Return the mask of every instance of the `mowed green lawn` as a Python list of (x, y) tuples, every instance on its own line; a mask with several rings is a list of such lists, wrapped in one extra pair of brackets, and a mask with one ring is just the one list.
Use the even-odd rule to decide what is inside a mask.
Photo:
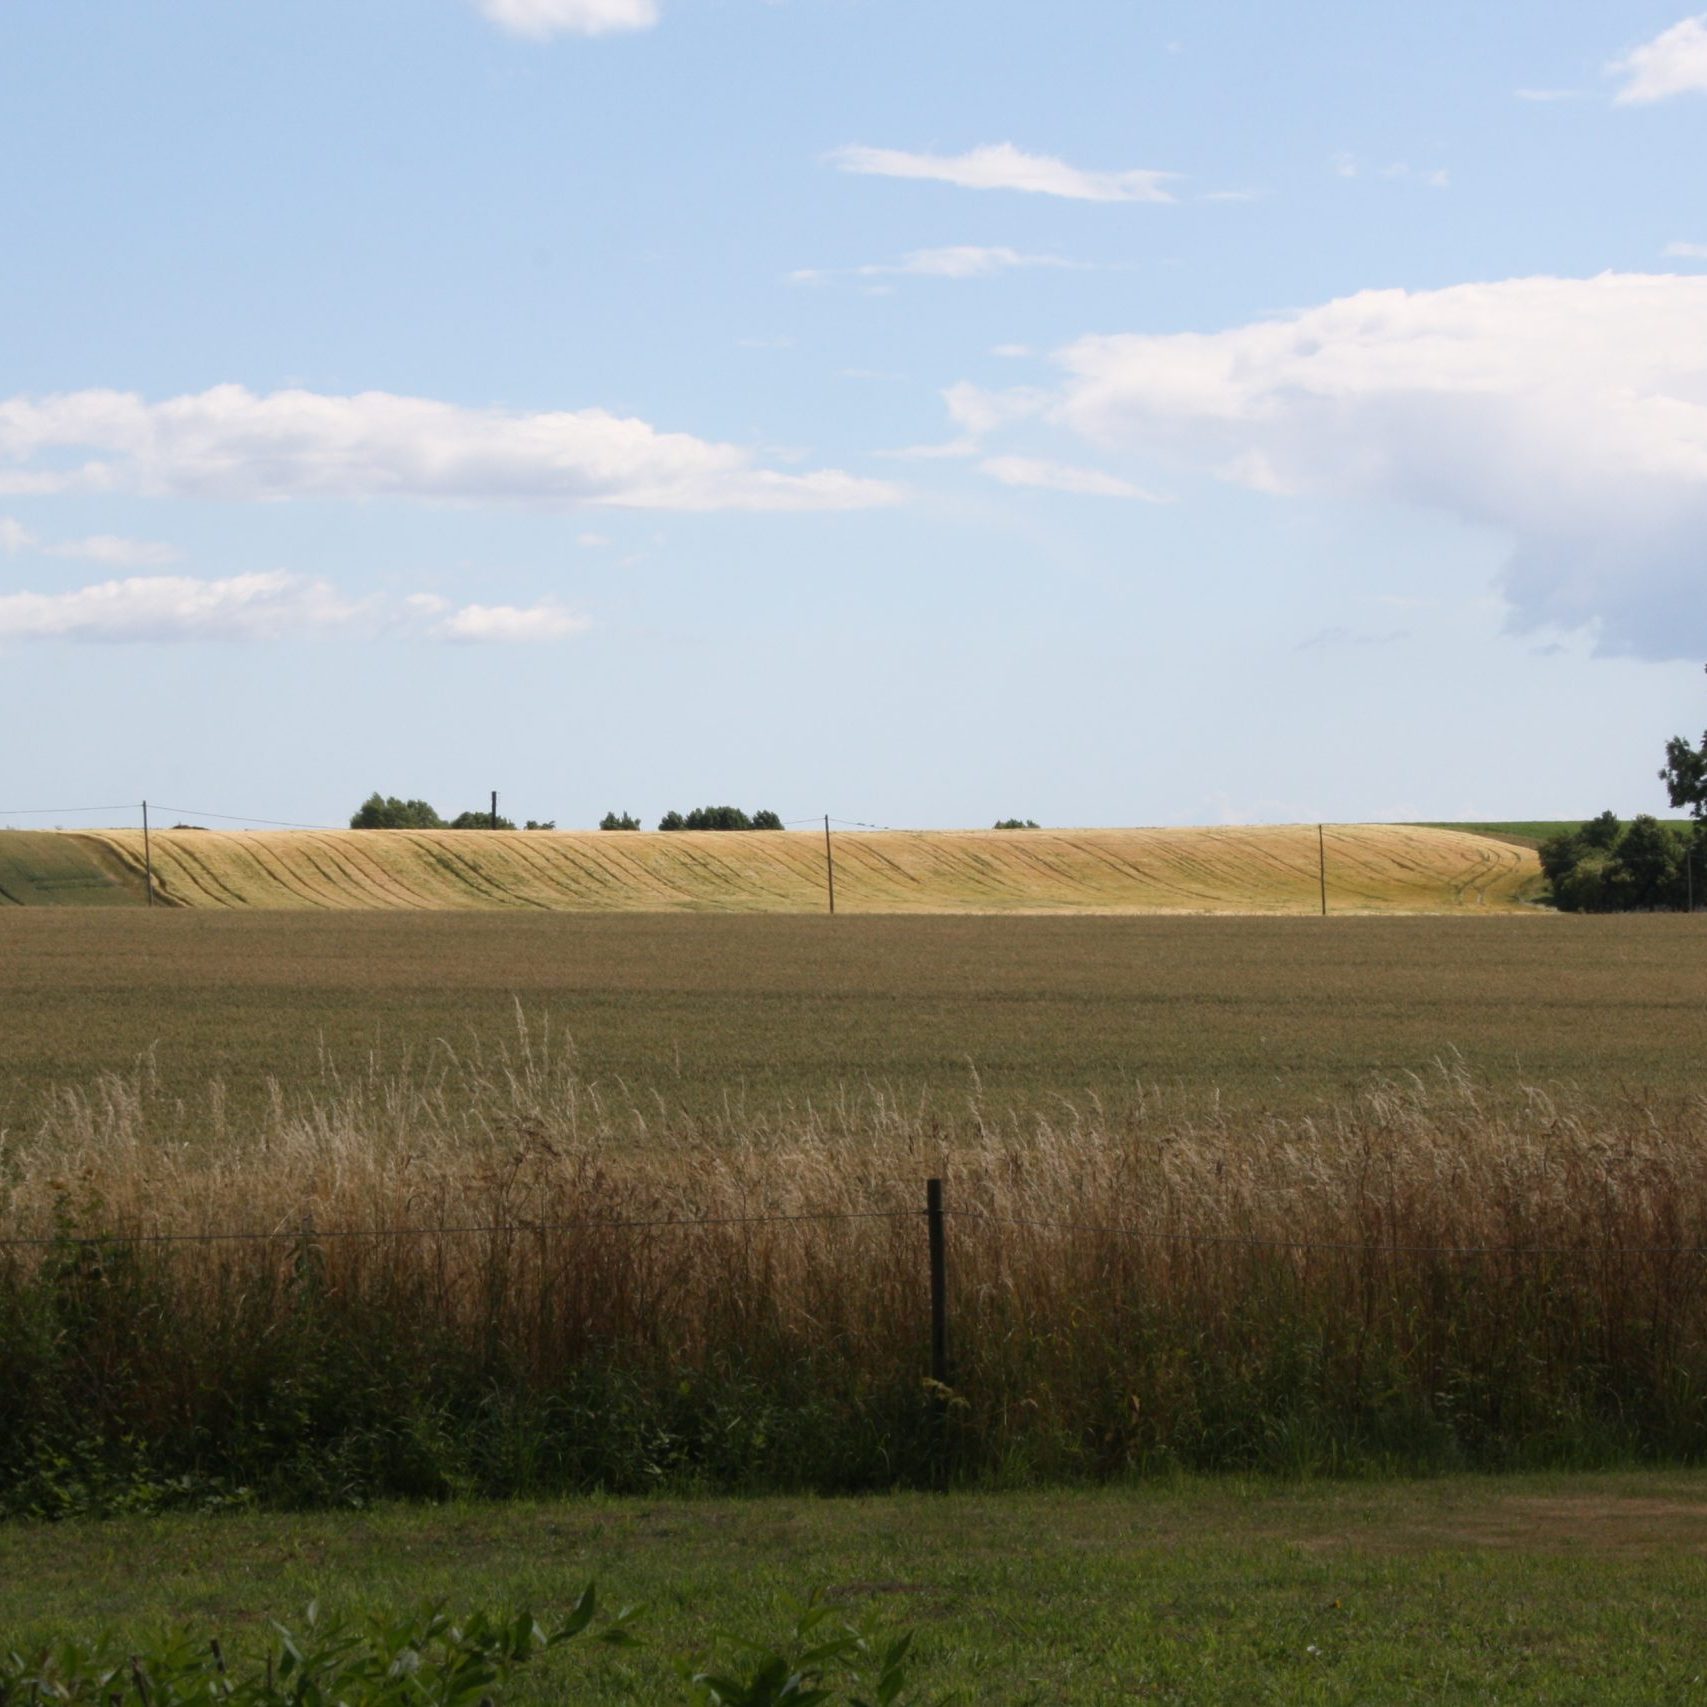
[[(239, 1655), (316, 1596), (328, 1610), (404, 1609), (426, 1601), (564, 1609), (589, 1577), (608, 1603), (645, 1602), (642, 1628), (661, 1651), (712, 1652), (717, 1630), (780, 1634), (790, 1605), (808, 1586), (821, 1586), (848, 1615), (918, 1630), (923, 1685), (964, 1689), (967, 1701), (1252, 1703), (1449, 1702), (1635, 1703), (1694, 1699), (1707, 1691), (1707, 1474), (1678, 1472), (1384, 1484), (1193, 1484), (1067, 1493), (877, 1497), (848, 1501), (625, 1501), (377, 1510), (316, 1516), (218, 1515), (0, 1528), (0, 1641), (72, 1630), (136, 1636), (176, 1622), (219, 1636)], [(566, 1651), (520, 1676), (517, 1700), (680, 1701), (683, 1696), (660, 1656)]]
[(227, 1080), (235, 1112), (260, 1095), (268, 1075), (298, 1086), (314, 1074), (322, 1047), (347, 1068), (376, 1048), (388, 1061), (444, 1038), (457, 1047), (514, 1041), (517, 1009), (574, 1045), (582, 1071), (613, 1092), (691, 1112), (818, 1102), (875, 1087), (953, 1119), (978, 1089), (991, 1102), (1130, 1097), (1135, 1086), (1242, 1107), (1296, 1110), (1339, 1100), (1381, 1074), (1423, 1073), (1455, 1053), (1490, 1083), (1575, 1084), (1596, 1099), (1694, 1094), (1707, 1045), (1707, 916), (1350, 919), (847, 918), (417, 914), (249, 914), (8, 908), (0, 914), (0, 1121), (17, 1131), (50, 1088), (130, 1066), (153, 1048), (165, 1091), (185, 1097), (188, 1124), (209, 1079)]

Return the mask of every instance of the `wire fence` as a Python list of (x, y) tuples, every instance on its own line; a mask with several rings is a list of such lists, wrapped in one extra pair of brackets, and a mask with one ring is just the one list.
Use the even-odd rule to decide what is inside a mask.
[(270, 1228), (226, 1229), (177, 1232), (109, 1232), (0, 1236), (0, 1249), (38, 1249), (64, 1245), (203, 1245), (223, 1243), (310, 1243), (320, 1241), (532, 1236), (587, 1231), (681, 1230), (768, 1225), (930, 1221), (975, 1223), (990, 1227), (1093, 1236), (1143, 1244), (1278, 1251), (1448, 1258), (1576, 1258), (1681, 1257), (1707, 1259), (1707, 1244), (1551, 1245), (1413, 1243), (1378, 1239), (1339, 1240), (1214, 1233), (1141, 1227), (1129, 1223), (1005, 1216), (928, 1201), (921, 1208), (776, 1212), (736, 1215), (522, 1219), (500, 1222), (360, 1227), (319, 1225), (311, 1218)]

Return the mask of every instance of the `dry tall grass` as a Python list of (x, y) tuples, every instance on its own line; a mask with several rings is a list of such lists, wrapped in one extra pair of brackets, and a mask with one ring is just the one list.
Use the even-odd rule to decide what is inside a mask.
[[(203, 1142), (156, 1142), (147, 1073), (60, 1096), (39, 1130), (4, 1137), (0, 1225), (13, 1243), (0, 1250), (0, 1348), (12, 1373), (0, 1409), (0, 1469), (18, 1486), (39, 1484), (42, 1431), (76, 1422), (98, 1456), (118, 1442), (156, 1467), (255, 1483), (283, 1496), (598, 1485), (869, 1486), (950, 1473), (979, 1479), (1110, 1473), (1142, 1467), (1553, 1462), (1640, 1453), (1692, 1456), (1707, 1437), (1707, 1103), (1578, 1112), (1537, 1090), (1493, 1099), (1448, 1064), (1431, 1080), (1379, 1086), (1324, 1120), (1218, 1118), (1138, 1097), (1119, 1109), (1056, 1104), (985, 1120), (974, 1099), (953, 1135), (880, 1094), (780, 1115), (687, 1120), (590, 1087), (540, 1036), (512, 1052), (323, 1076), (242, 1130), (221, 1130), (215, 1101)], [(955, 1371), (946, 1425), (926, 1388), (925, 1176), (948, 1178)]]

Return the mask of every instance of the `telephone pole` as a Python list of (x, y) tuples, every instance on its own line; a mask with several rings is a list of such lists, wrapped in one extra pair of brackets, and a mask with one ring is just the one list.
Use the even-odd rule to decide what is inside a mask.
[(148, 906), (153, 907), (155, 903), (155, 891), (152, 867), (148, 804), (144, 799), (141, 804), (143, 826), (145, 861), (145, 881)]
[(1323, 824), (1318, 823), (1320, 900), (1321, 916), (1326, 917), (1328, 913), (1325, 858), (1325, 836)]
[(828, 896), (828, 909), (831, 916), (835, 915), (835, 894), (833, 856), (829, 816), (826, 814), (824, 818)]
[(490, 828), (494, 830), (498, 828), (498, 792), (494, 789), (491, 793), (490, 820)]

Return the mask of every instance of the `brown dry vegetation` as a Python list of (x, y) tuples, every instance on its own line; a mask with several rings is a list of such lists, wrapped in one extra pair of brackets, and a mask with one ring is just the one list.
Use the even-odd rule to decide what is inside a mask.
[[(1008, 1479), (1192, 1466), (1568, 1462), (1634, 1453), (1694, 1457), (1707, 1438), (1707, 1104), (1583, 1109), (1537, 1089), (1497, 1096), (1458, 1073), (1374, 1089), (1325, 1118), (1182, 1117), (1165, 1106), (1045, 1106), (978, 1117), (954, 1136), (874, 1099), (784, 1119), (672, 1122), (667, 1111), (597, 1093), (536, 1034), (508, 1051), (394, 1077), (376, 1069), (277, 1100), (267, 1118), (192, 1149), (154, 1136), (145, 1078), (63, 1097), (39, 1132), (6, 1147), (0, 1223), (13, 1240), (0, 1262), (0, 1331), (14, 1379), (0, 1402), (0, 1433), (26, 1443), (71, 1415), (106, 1440), (147, 1441), (171, 1469), (263, 1479), (292, 1498), (449, 1487), (883, 1485), (945, 1475)], [(950, 1180), (955, 1369), (945, 1435), (924, 1384), (923, 1177)]]

